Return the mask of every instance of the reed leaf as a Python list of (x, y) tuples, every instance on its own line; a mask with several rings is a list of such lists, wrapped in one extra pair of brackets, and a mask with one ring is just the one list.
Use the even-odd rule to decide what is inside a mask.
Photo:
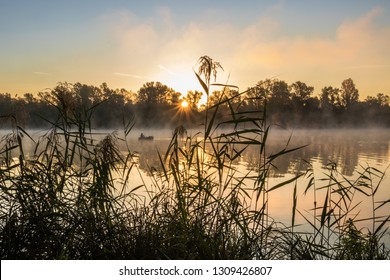
[(288, 185), (293, 182), (294, 182), (299, 178), (303, 176), (303, 174), (299, 174), (295, 176), (294, 177), (289, 179), (274, 186), (267, 190), (267, 192), (270, 192), (282, 187)]

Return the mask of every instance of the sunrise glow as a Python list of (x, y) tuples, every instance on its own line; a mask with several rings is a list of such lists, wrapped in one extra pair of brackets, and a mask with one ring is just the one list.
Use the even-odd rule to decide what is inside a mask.
[(0, 9), (0, 26), (8, 26), (0, 30), (0, 36), (4, 39), (0, 47), (0, 92), (22, 95), (28, 92), (36, 94), (45, 89), (54, 87), (58, 82), (83, 83), (97, 85), (106, 82), (111, 88), (122, 88), (136, 92), (145, 82), (160, 81), (185, 96), (188, 90), (202, 90), (195, 75), (197, 59), (203, 55), (210, 55), (224, 66), (223, 74), (219, 73), (217, 82), (234, 84), (244, 90), (263, 79), (276, 77), (290, 83), (300, 80), (315, 87), (314, 93), (318, 95), (324, 86), (338, 87), (344, 79), (352, 77), (359, 89), (361, 98), (379, 93), (390, 94), (390, 72), (390, 2), (384, 1), (251, 1), (198, 1), (193, 3), (178, 1), (163, 3), (159, 1), (93, 1), (87, 0), (75, 5), (56, 2), (50, 5), (28, 1), (9, 1)]
[(188, 106), (189, 105), (187, 101), (185, 100), (181, 102), (181, 107), (184, 109), (186, 109)]

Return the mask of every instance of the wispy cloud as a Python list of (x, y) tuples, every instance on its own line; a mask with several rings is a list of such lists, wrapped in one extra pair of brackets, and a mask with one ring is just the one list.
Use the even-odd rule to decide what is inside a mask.
[(170, 74), (175, 76), (179, 76), (179, 74), (174, 72), (174, 71), (171, 70), (164, 66), (160, 64), (157, 66), (162, 70)]
[(390, 68), (390, 64), (372, 64), (370, 65), (357, 65), (349, 67), (347, 68), (352, 69), (367, 69), (384, 68)]
[(144, 80), (145, 79), (149, 79), (149, 77), (138, 75), (131, 74), (118, 72), (114, 72), (113, 74), (119, 76), (130, 77), (136, 79)]
[(50, 75), (50, 73), (38, 71), (34, 72), (33, 73), (33, 74), (40, 75)]

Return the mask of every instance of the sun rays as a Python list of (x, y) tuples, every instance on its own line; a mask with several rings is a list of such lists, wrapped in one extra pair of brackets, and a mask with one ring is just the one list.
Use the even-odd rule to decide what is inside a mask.
[(187, 101), (185, 100), (183, 100), (180, 105), (181, 105), (181, 109), (184, 110), (186, 110), (187, 109), (189, 105)]

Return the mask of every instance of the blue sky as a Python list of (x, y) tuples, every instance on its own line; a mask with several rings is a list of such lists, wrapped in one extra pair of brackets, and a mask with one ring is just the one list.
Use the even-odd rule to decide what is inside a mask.
[(54, 86), (59, 82), (77, 82), (98, 85), (106, 81), (112, 88), (124, 88), (135, 91), (147, 81), (160, 81), (182, 92), (191, 89), (199, 89), (192, 70), (201, 55), (209, 55), (222, 64), (226, 70), (219, 75), (219, 81), (238, 85), (242, 89), (253, 85), (260, 80), (275, 77), (291, 83), (300, 80), (315, 87), (317, 95), (324, 86), (340, 86), (343, 79), (352, 78), (360, 91), (360, 96), (375, 95), (380, 92), (390, 95), (390, 1), (310, 1), (306, 0), (278, 1), (265, 0), (249, 1), (129, 1), (122, 0), (69, 1), (8, 1), (0, 0), (0, 92), (9, 92), (14, 94), (35, 93)]

